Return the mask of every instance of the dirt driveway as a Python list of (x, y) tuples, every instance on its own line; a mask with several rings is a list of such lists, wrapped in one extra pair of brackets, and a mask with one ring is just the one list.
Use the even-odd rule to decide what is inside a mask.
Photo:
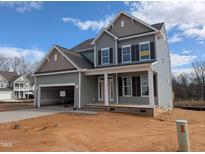
[[(86, 115), (66, 113), (61, 113), (54, 115), (46, 116), (38, 118), (25, 120), (15, 123), (9, 123), (0, 125), (0, 142), (9, 144), (11, 146), (1, 146), (0, 151), (178, 151), (175, 121), (176, 118), (181, 118), (189, 120), (189, 125), (191, 140), (191, 151), (205, 151), (205, 111), (189, 111), (180, 109), (176, 109), (170, 114), (165, 114), (160, 116), (159, 119), (154, 118), (142, 117), (124, 114), (102, 112), (96, 115)], [(18, 126), (16, 130), (14, 128), (16, 123)]]

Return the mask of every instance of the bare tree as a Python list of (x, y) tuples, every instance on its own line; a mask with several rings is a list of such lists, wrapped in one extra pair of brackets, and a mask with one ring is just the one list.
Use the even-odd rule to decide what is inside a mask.
[(200, 86), (201, 92), (201, 99), (205, 100), (205, 62), (201, 62), (197, 61), (198, 62), (192, 63), (192, 65), (193, 67), (196, 75), (198, 86)]

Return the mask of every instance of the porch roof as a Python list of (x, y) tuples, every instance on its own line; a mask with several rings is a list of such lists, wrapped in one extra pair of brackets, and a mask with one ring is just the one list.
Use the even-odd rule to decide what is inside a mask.
[(152, 69), (152, 65), (156, 62), (152, 63), (153, 62), (149, 63), (145, 63), (132, 65), (118, 66), (109, 67), (99, 68), (87, 70), (85, 71), (85, 75), (98, 75), (108, 73), (106, 74), (118, 73), (133, 72), (147, 71), (151, 69)]

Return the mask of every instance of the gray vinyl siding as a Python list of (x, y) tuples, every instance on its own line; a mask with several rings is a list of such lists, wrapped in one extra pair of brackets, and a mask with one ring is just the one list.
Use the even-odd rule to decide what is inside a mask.
[(79, 85), (79, 74), (77, 71), (77, 73), (61, 74), (56, 75), (42, 76), (36, 76), (36, 85), (37, 89), (36, 93), (35, 106), (37, 106), (38, 96), (38, 90), (40, 85), (44, 85), (57, 84), (64, 84), (75, 83), (74, 94), (74, 107), (78, 107), (79, 101), (79, 86), (76, 85)]
[(83, 108), (83, 105), (92, 103), (96, 103), (98, 100), (98, 83), (97, 76), (85, 76), (82, 72), (81, 84), (82, 82), (81, 87), (81, 105)]
[(131, 45), (129, 44), (134, 45), (139, 44), (141, 42), (147, 42), (147, 41), (151, 42), (155, 42), (155, 35), (150, 35), (146, 36), (137, 38), (128, 39), (126, 40), (118, 41), (118, 47), (120, 47), (124, 45)]
[[(109, 30), (112, 33), (118, 37), (123, 37), (135, 34), (138, 34), (152, 31), (154, 31), (144, 25), (136, 21), (131, 19), (130, 17), (124, 15), (120, 15), (122, 16), (118, 17), (118, 21), (117, 19), (116, 21), (113, 25), (113, 27), (111, 26)], [(121, 27), (121, 21), (124, 20), (125, 26), (123, 27)]]
[[(115, 41), (113, 37), (105, 32), (100, 36), (100, 37), (96, 43), (96, 58), (95, 56), (96, 60), (96, 67), (101, 67), (114, 65), (115, 63)], [(98, 60), (98, 51), (102, 49), (103, 48), (112, 48), (113, 50), (113, 62), (112, 64), (102, 65), (103, 64), (99, 65)]]
[[(168, 109), (173, 107), (172, 96), (172, 91), (171, 74), (171, 70), (170, 55), (167, 42), (164, 38), (157, 38), (156, 36), (156, 47), (157, 51), (156, 56), (157, 54), (158, 63), (153, 66), (154, 70), (158, 73), (158, 80), (157, 85), (158, 89), (159, 105), (161, 108)], [(165, 29), (163, 26), (163, 33), (165, 33)]]
[[(119, 96), (119, 105), (120, 103), (123, 104), (128, 104), (143, 105), (149, 105), (149, 97), (137, 96)], [(148, 72), (134, 72), (130, 73), (122, 73), (118, 75), (118, 77), (129, 76), (137, 76), (148, 75)], [(155, 105), (159, 104), (158, 103), (158, 97), (155, 97)]]
[(86, 51), (79, 53), (82, 54), (84, 56), (94, 64), (94, 50), (88, 50), (90, 51)]

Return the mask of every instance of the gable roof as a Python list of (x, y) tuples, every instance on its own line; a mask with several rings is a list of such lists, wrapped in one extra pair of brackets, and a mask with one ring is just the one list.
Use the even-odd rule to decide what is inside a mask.
[(161, 30), (162, 26), (163, 28), (164, 22), (161, 23), (159, 23), (151, 25), (151, 26), (157, 28), (155, 29)]
[(115, 39), (117, 39), (119, 38), (112, 33), (103, 28), (98, 34), (95, 39), (90, 43), (92, 44), (96, 43), (94, 42), (98, 40), (101, 35), (105, 32), (111, 36)]
[(124, 15), (129, 17), (138, 22), (151, 29), (151, 30), (158, 31), (158, 29), (157, 29), (151, 25), (150, 25), (147, 23), (129, 14), (123, 11), (120, 11), (113, 19), (106, 28), (106, 29), (110, 29), (108, 28), (117, 20), (119, 16), (123, 14)]
[(4, 78), (9, 82), (15, 81), (16, 79), (20, 77), (20, 75), (18, 75), (18, 74), (14, 72), (0, 71), (0, 75)]
[(67, 49), (58, 45), (55, 46), (64, 53), (72, 62), (78, 66), (78, 68), (82, 69), (86, 69), (93, 68), (93, 64), (86, 58), (82, 55), (79, 53), (71, 51), (73, 50)]
[(80, 43), (72, 48), (70, 49), (73, 51), (81, 51), (90, 50), (88, 49), (92, 50), (93, 49), (93, 45), (92, 47), (91, 42), (95, 39), (93, 38), (89, 39), (88, 39)]

